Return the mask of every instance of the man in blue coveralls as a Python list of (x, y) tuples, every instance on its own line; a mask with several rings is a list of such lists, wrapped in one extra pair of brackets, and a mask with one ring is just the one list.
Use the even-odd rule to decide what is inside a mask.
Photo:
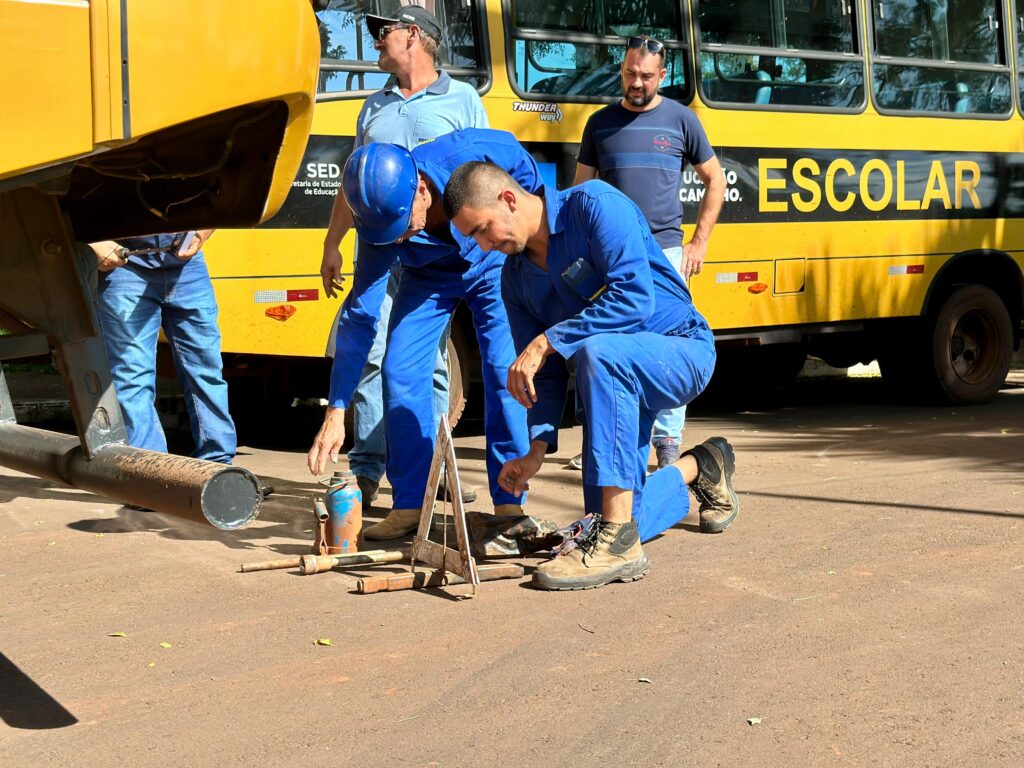
[(390, 334), (383, 367), (386, 406), (387, 472), (393, 488), (393, 508), (383, 522), (363, 530), (367, 539), (389, 539), (404, 535), (417, 526), (436, 435), (437, 422), (431, 394), (431, 381), (438, 344), (459, 301), (464, 300), (472, 311), (481, 352), (485, 397), (486, 462), (496, 514), (521, 514), (521, 497), (498, 486), (498, 475), (504, 463), (529, 449), (525, 412), (504, 388), (508, 367), (515, 355), (499, 284), (505, 253), (486, 253), (456, 231), (444, 215), (441, 196), (453, 169), (470, 160), (495, 162), (527, 189), (537, 190), (543, 185), (537, 164), (509, 132), (485, 129), (467, 129), (450, 133), (410, 151), (393, 144), (371, 143), (358, 148), (346, 162), (342, 185), (361, 240), (380, 246), (364, 252), (356, 263), (353, 287), (340, 316), (327, 415), (308, 457), (310, 471), (320, 475), (328, 458), (335, 462), (344, 438), (343, 417), (371, 344), (380, 304), (393, 263), (400, 260), (402, 269), (392, 311)]
[(737, 516), (738, 499), (730, 484), (735, 462), (732, 448), (724, 438), (714, 437), (684, 453), (678, 461), (646, 477), (652, 423), (660, 410), (686, 404), (700, 392), (711, 377), (715, 360), (714, 337), (702, 316), (694, 309), (686, 284), (664, 256), (639, 208), (622, 193), (602, 181), (591, 181), (561, 192), (545, 188), (539, 197), (524, 190), (500, 168), (478, 161), (456, 169), (445, 190), (445, 212), (461, 233), (474, 237), (482, 250), (498, 250), (509, 255), (503, 268), (502, 291), (519, 356), (509, 368), (508, 391), (529, 410), (530, 452), (505, 464), (498, 480), (506, 492), (523, 493), (531, 477), (539, 471), (546, 453), (557, 449), (557, 428), (563, 411), (567, 379), (565, 360), (575, 361), (577, 395), (584, 426), (584, 505), (595, 521), (576, 547), (538, 567), (533, 584), (544, 589), (583, 589), (642, 578), (650, 567), (640, 544), (684, 518), (689, 510), (688, 485), (700, 501), (700, 528), (706, 532), (723, 532)]
[[(367, 97), (357, 117), (354, 149), (371, 142), (395, 143), (410, 149), (454, 130), (472, 127), (489, 127), (481, 99), (472, 85), (451, 79), (437, 64), (437, 52), (444, 35), (438, 19), (424, 7), (410, 5), (400, 8), (393, 18), (366, 14), (366, 28), (378, 53), (378, 67), (391, 76), (383, 88)], [(397, 269), (392, 277), (378, 313), (377, 331), (357, 388), (350, 402), (354, 416), (353, 444), (347, 458), (362, 493), (363, 508), (367, 510), (376, 498), (386, 461), (382, 367), (393, 297), (397, 287)], [(342, 282), (340, 245), (353, 224), (352, 214), (340, 189), (335, 198), (324, 243), (321, 273), (326, 297), (334, 297)], [(442, 413), (448, 408), (448, 381), (445, 361), (439, 352), (435, 357), (434, 380), (435, 407)], [(374, 247), (364, 240), (357, 244), (357, 260)], [(463, 501), (474, 501), (476, 496), (463, 486)]]

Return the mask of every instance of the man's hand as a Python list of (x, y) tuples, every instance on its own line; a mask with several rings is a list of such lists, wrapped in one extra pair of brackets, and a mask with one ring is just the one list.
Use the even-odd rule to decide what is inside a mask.
[(310, 473), (316, 476), (324, 473), (328, 457), (332, 463), (337, 463), (339, 453), (345, 438), (345, 408), (328, 407), (321, 427), (308, 454), (307, 461)]
[(514, 399), (525, 407), (530, 408), (537, 400), (536, 391), (534, 385), (534, 377), (544, 361), (554, 350), (545, 334), (540, 334), (526, 347), (509, 368), (507, 379), (507, 388)]
[(92, 245), (93, 249), (97, 256), (97, 267), (100, 272), (110, 272), (116, 268), (124, 266), (128, 263), (127, 258), (124, 254), (124, 248), (112, 241), (106, 241), (101, 243), (96, 243)]
[(531, 449), (531, 453), (521, 457), (507, 461), (503, 466), (498, 478), (498, 484), (505, 491), (519, 497), (528, 489), (529, 485), (528, 481), (540, 470), (543, 462), (542, 458), (543, 452), (539, 458)]
[(684, 245), (681, 272), (688, 282), (693, 275), (700, 274), (705, 259), (708, 242), (722, 207), (725, 193), (727, 187), (724, 173), (716, 156), (712, 155), (709, 159), (702, 163), (693, 166), (705, 188), (705, 194), (701, 200), (692, 239)]
[(340, 292), (345, 279), (341, 276), (341, 256), (338, 246), (329, 244), (325, 241), (320, 272), (325, 293), (328, 298), (334, 298), (336, 290)]
[(706, 241), (698, 241), (694, 239), (684, 244), (681, 270), (687, 281), (694, 275), (700, 273), (705, 259), (707, 249), (707, 245)]
[(176, 255), (179, 260), (184, 261), (189, 261), (200, 252), (201, 248), (214, 232), (212, 229), (194, 231), (192, 239), (187, 244), (178, 250)]
[(109, 272), (116, 268), (128, 264), (127, 259), (124, 254), (125, 249), (115, 241), (108, 240), (90, 243), (90, 246), (94, 252), (97, 258), (97, 267), (99, 272)]

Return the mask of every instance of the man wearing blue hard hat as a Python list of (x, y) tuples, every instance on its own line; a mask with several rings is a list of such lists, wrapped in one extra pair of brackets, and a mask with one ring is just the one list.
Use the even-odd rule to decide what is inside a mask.
[[(380, 90), (368, 95), (356, 119), (354, 149), (371, 142), (395, 143), (409, 149), (460, 128), (488, 128), (487, 116), (480, 98), (472, 84), (453, 79), (439, 66), (438, 53), (445, 35), (439, 19), (419, 5), (406, 5), (390, 16), (365, 15), (366, 31), (378, 55), (377, 68), (391, 76)], [(378, 311), (377, 334), (350, 405), (354, 423), (353, 443), (347, 458), (362, 493), (364, 511), (377, 498), (379, 483), (384, 474), (386, 462), (382, 368), (393, 296), (397, 290), (397, 268)], [(325, 296), (332, 299), (340, 293), (343, 273), (340, 245), (354, 225), (352, 214), (340, 189), (334, 200), (324, 240), (321, 273)], [(435, 358), (434, 382), (435, 408), (441, 413), (449, 406), (448, 373), (441, 352)], [(356, 258), (374, 247), (365, 240), (356, 239)], [(463, 485), (463, 501), (475, 500), (475, 494)], [(372, 4), (382, 11), (397, 4), (391, 1)], [(439, 346), (445, 350), (447, 339)]]
[(466, 162), (479, 160), (496, 163), (527, 189), (538, 191), (543, 185), (538, 165), (509, 132), (486, 129), (467, 129), (450, 133), (410, 151), (394, 144), (370, 143), (359, 147), (348, 159), (341, 184), (361, 240), (377, 245), (356, 261), (352, 289), (340, 313), (327, 414), (307, 459), (311, 473), (321, 474), (328, 459), (335, 461), (344, 438), (344, 416), (372, 342), (391, 267), (399, 260), (402, 270), (392, 309), (389, 339), (384, 361), (388, 477), (393, 489), (393, 508), (385, 520), (364, 530), (366, 539), (398, 538), (417, 527), (436, 436), (437, 427), (431, 384), (438, 344), (459, 301), (465, 301), (472, 313), (481, 353), (485, 398), (486, 461), (492, 500), (497, 514), (520, 515), (522, 499), (502, 489), (496, 480), (504, 463), (526, 452), (529, 446), (525, 411), (506, 390), (507, 370), (516, 357), (499, 286), (505, 253), (484, 251), (452, 227), (443, 213), (442, 193), (453, 170)]

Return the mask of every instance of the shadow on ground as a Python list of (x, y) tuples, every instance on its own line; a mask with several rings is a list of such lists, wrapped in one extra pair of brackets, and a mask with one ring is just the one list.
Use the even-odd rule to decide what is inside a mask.
[(64, 728), (76, 724), (79, 720), (40, 686), (11, 660), (0, 651), (0, 717), (10, 728), (37, 730)]

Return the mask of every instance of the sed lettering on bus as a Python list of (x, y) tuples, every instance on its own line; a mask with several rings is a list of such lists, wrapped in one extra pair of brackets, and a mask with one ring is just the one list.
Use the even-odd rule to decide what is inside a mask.
[[(880, 158), (867, 159), (858, 167), (847, 158), (837, 157), (823, 167), (815, 158), (800, 157), (792, 161), (784, 157), (760, 157), (758, 161), (758, 208), (761, 213), (787, 213), (791, 208), (806, 213), (817, 211), (823, 202), (834, 212), (849, 211), (858, 200), (867, 211), (880, 212), (894, 204), (897, 211), (926, 211), (933, 207), (946, 209), (983, 208), (977, 189), (983, 177), (978, 162), (970, 160), (932, 160), (925, 184), (908, 182), (905, 161), (896, 159), (894, 167)], [(801, 190), (787, 194), (778, 194), (793, 185)]]

